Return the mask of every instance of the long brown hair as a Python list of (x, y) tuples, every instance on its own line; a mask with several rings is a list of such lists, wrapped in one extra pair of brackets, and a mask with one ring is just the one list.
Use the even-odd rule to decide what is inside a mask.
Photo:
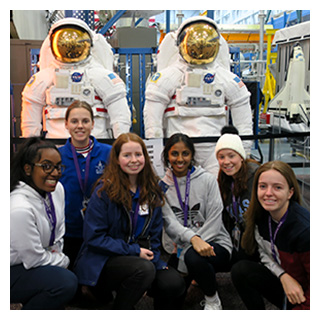
[(262, 173), (273, 169), (279, 172), (286, 180), (289, 186), (289, 189), (293, 188), (294, 192), (290, 199), (290, 203), (295, 202), (301, 204), (301, 198), (299, 185), (297, 181), (296, 177), (291, 167), (287, 164), (281, 161), (272, 161), (264, 164), (258, 168), (255, 174), (252, 190), (251, 200), (248, 208), (244, 215), (246, 224), (245, 232), (244, 232), (241, 243), (242, 246), (248, 254), (253, 254), (256, 247), (254, 232), (256, 223), (264, 215), (268, 213), (261, 205), (258, 199), (257, 194), (257, 190), (259, 178)]
[(132, 202), (132, 198), (130, 192), (130, 183), (127, 173), (123, 172), (118, 163), (118, 160), (122, 145), (130, 141), (136, 142), (141, 145), (145, 161), (144, 167), (138, 175), (137, 184), (140, 188), (139, 205), (147, 204), (153, 208), (158, 205), (163, 205), (164, 199), (159, 184), (160, 178), (155, 173), (145, 145), (142, 139), (137, 135), (133, 133), (122, 133), (115, 141), (111, 150), (110, 155), (109, 163), (106, 167), (104, 173), (98, 181), (103, 181), (103, 186), (97, 191), (99, 196), (103, 190), (107, 193), (110, 200), (123, 205), (129, 210), (131, 210)]
[(234, 182), (234, 187), (233, 194), (237, 197), (241, 197), (241, 195), (245, 193), (248, 189), (248, 162), (255, 163), (259, 165), (261, 165), (257, 161), (250, 159), (245, 159), (242, 164), (241, 167), (234, 177), (229, 176), (226, 174), (220, 169), (218, 175), (218, 182), (220, 190), (221, 195), (223, 200), (224, 206), (226, 206), (228, 197), (230, 195), (232, 182)]

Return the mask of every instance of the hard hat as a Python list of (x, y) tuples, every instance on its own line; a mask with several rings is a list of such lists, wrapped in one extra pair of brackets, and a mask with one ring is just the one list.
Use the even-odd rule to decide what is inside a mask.
[(213, 62), (217, 55), (219, 51), (220, 46), (219, 41), (220, 36), (218, 31), (215, 25), (204, 21), (198, 20), (184, 26), (179, 33), (177, 37), (177, 45), (178, 45), (180, 54), (184, 60), (188, 63), (197, 65), (206, 64)]
[(90, 33), (84, 28), (79, 25), (73, 24), (62, 24), (52, 30), (50, 37), (51, 49), (54, 56), (58, 61), (65, 63), (75, 63), (83, 61), (87, 59), (90, 54), (90, 50), (92, 45), (92, 38)]

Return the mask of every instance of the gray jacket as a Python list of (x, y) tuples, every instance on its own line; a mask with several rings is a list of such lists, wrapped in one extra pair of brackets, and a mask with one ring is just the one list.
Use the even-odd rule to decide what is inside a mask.
[[(184, 255), (191, 245), (190, 241), (192, 237), (196, 235), (200, 236), (203, 240), (208, 242), (213, 241), (226, 249), (231, 253), (232, 249), (232, 243), (230, 237), (223, 224), (222, 219), (222, 215), (223, 205), (217, 181), (213, 175), (200, 167), (195, 167), (191, 174), (189, 202), (188, 221), (187, 227), (184, 227), (183, 221), (184, 217), (177, 195), (173, 179), (171, 170), (168, 169), (162, 181), (165, 192), (166, 201), (163, 208), (164, 228), (166, 232), (178, 248), (182, 249), (179, 258), (178, 270), (182, 272), (188, 272), (184, 262)], [(177, 179), (183, 202), (185, 198), (186, 177), (177, 178)]]

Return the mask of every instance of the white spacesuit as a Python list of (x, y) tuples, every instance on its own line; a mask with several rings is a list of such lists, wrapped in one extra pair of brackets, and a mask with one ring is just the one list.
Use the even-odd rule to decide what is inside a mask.
[(92, 133), (96, 138), (117, 138), (121, 133), (130, 131), (131, 123), (131, 113), (127, 103), (125, 85), (116, 73), (105, 68), (106, 64), (112, 68), (112, 62), (105, 62), (111, 58), (110, 50), (106, 50), (108, 45), (103, 44), (104, 39), (92, 32), (86, 23), (79, 19), (73, 18), (61, 19), (51, 27), (49, 34), (41, 47), (40, 71), (32, 76), (22, 92), (21, 128), (23, 137), (38, 135), (43, 131), (47, 138), (68, 138), (69, 134), (65, 127), (64, 120), (67, 107), (75, 100), (85, 101), (92, 106), (95, 124)]
[[(181, 132), (193, 137), (220, 136), (220, 129), (227, 124), (228, 114), (230, 107), (233, 124), (238, 130), (240, 135), (252, 135), (252, 117), (250, 103), (250, 94), (241, 80), (234, 74), (226, 69), (226, 60), (230, 57), (217, 59), (222, 40), (215, 23), (212, 19), (205, 17), (193, 17), (185, 21), (176, 32), (176, 45), (179, 50), (176, 61), (164, 69), (157, 72), (148, 80), (146, 90), (146, 100), (144, 110), (144, 121), (146, 138), (153, 138), (170, 137), (173, 133)], [(215, 143), (196, 143), (196, 161), (204, 168), (216, 175), (218, 171), (218, 164), (214, 154)], [(245, 151), (250, 152), (252, 142), (244, 141)]]

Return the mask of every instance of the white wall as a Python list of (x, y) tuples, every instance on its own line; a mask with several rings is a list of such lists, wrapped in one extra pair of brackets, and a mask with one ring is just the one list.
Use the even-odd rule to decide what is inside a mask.
[(20, 39), (31, 40), (44, 40), (48, 33), (48, 29), (47, 22), (45, 17), (46, 13), (45, 10), (13, 10), (13, 19), (18, 35)]

